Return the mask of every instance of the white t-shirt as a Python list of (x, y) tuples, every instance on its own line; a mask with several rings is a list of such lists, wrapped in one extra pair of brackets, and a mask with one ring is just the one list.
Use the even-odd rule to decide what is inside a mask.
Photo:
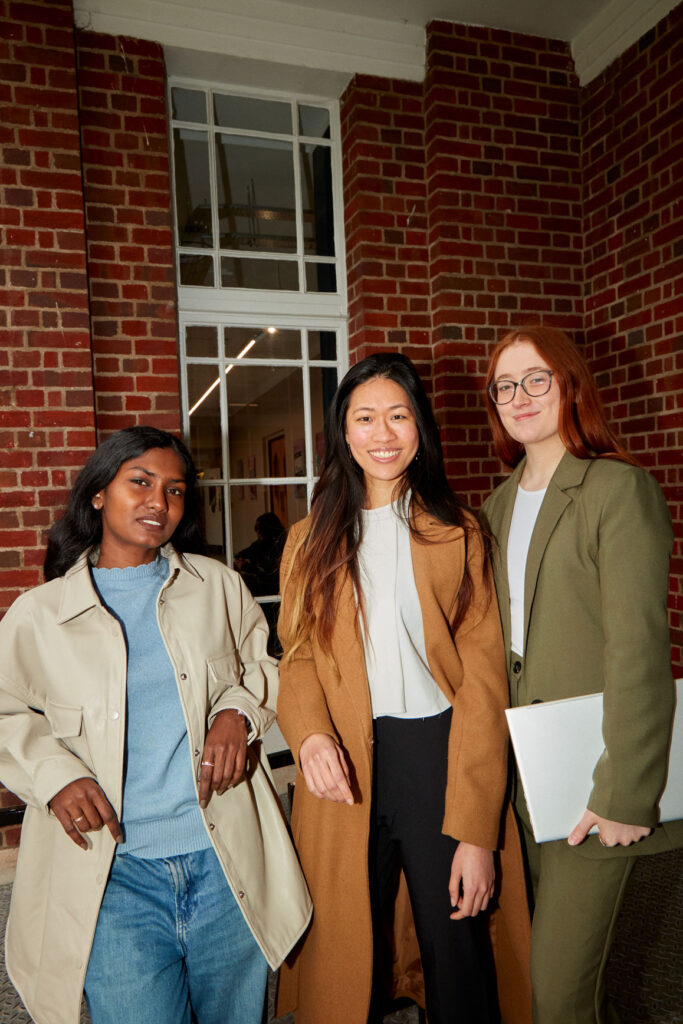
[(450, 704), (431, 674), (427, 661), (422, 614), (413, 572), (409, 527), (391, 504), (377, 509), (362, 510), (363, 536), (358, 555), (361, 586), (364, 600), (368, 631), (364, 638), (364, 651), (374, 718), (386, 715), (404, 718), (430, 717), (446, 710)]
[(530, 543), (535, 525), (547, 488), (541, 490), (527, 491), (518, 486), (508, 538), (507, 563), (510, 603), (511, 629), (511, 650), (522, 656), (524, 652), (524, 588), (526, 564)]

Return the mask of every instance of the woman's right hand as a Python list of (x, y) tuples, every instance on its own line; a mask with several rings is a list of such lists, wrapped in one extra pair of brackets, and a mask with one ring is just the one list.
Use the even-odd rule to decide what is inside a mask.
[(333, 737), (325, 733), (314, 733), (307, 737), (301, 745), (299, 754), (301, 767), (309, 792), (315, 796), (320, 798), (352, 805), (354, 800), (350, 785), (350, 774), (343, 751)]
[(121, 827), (115, 812), (99, 784), (92, 777), (85, 777), (73, 781), (58, 792), (49, 803), (50, 809), (74, 843), (84, 849), (88, 849), (88, 843), (84, 836), (87, 831), (99, 831), (105, 824), (116, 842), (124, 842)]

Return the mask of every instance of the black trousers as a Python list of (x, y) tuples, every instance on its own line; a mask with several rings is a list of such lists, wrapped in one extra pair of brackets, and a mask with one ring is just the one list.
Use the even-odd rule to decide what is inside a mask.
[(452, 711), (424, 719), (401, 719), (385, 717), (375, 719), (374, 770), (369, 860), (374, 942), (373, 994), (368, 1022), (374, 1024), (382, 1019), (391, 972), (391, 918), (401, 866), (406, 876), (425, 978), (426, 1007), (429, 1024), (496, 1024), (499, 1020), (495, 983), (485, 920), (481, 917), (452, 921), (448, 883), (457, 841), (442, 833), (447, 771), (448, 741)]

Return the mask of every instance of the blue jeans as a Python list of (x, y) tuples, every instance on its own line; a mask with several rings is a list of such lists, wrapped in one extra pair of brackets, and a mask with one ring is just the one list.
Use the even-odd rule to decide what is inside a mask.
[(85, 981), (85, 993), (93, 1024), (191, 1024), (262, 1024), (267, 974), (267, 963), (230, 890), (213, 848), (171, 858), (143, 859), (130, 855), (115, 856), (100, 911)]

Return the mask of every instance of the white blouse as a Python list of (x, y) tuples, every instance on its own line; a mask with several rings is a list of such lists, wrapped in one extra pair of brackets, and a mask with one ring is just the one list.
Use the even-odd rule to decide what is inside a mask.
[(364, 636), (364, 652), (374, 718), (386, 715), (403, 718), (429, 717), (445, 711), (451, 705), (431, 674), (427, 661), (422, 614), (413, 572), (409, 527), (393, 504), (378, 508), (362, 510), (363, 535), (359, 551), (359, 570), (368, 629)]
[(535, 525), (547, 488), (534, 491), (527, 491), (518, 486), (508, 538), (507, 555), (507, 564), (510, 600), (511, 632), (511, 650), (522, 656), (524, 652), (524, 587), (527, 556)]

